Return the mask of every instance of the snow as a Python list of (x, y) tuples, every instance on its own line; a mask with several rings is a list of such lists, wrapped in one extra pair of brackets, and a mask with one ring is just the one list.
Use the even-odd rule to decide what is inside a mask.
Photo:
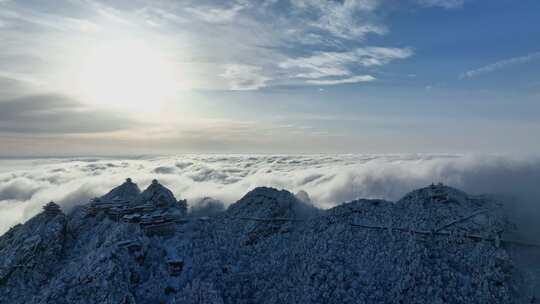
[(140, 195), (141, 192), (137, 184), (133, 183), (129, 177), (124, 184), (114, 188), (108, 193), (101, 197), (101, 200), (106, 201), (111, 201), (115, 199), (129, 201)]
[[(538, 261), (538, 247), (520, 245), (504, 237), (496, 241), (501, 231), (511, 231), (515, 227), (504, 216), (499, 203), (487, 197), (470, 196), (462, 191), (443, 185), (433, 185), (410, 192), (397, 202), (368, 199), (355, 200), (327, 210), (317, 209), (307, 201), (308, 193), (294, 195), (288, 191), (265, 187), (255, 188), (225, 210), (194, 216), (183, 214), (184, 220), (174, 224), (174, 235), (146, 235), (139, 224), (112, 220), (101, 211), (90, 216), (82, 206), (68, 214), (61, 213), (51, 217), (41, 213), (22, 225), (15, 226), (0, 238), (0, 303), (319, 303), (530, 303), (537, 292), (538, 273), (525, 267), (526, 261)], [(130, 194), (128, 204), (159, 200), (156, 212), (166, 212), (177, 202), (171, 191), (157, 182), (136, 197)], [(113, 197), (129, 198), (115, 193)]]

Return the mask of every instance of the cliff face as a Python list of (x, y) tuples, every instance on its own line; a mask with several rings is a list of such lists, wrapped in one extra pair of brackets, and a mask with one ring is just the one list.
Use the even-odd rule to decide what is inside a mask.
[(512, 254), (522, 246), (508, 241), (503, 234), (512, 228), (501, 214), (498, 205), (486, 198), (469, 196), (455, 189), (439, 185), (413, 191), (396, 203), (379, 200), (358, 200), (327, 210), (317, 210), (307, 202), (286, 191), (269, 188), (256, 188), (226, 210), (207, 217), (192, 217), (185, 214), (185, 204), (178, 202), (167, 188), (155, 183), (140, 195), (130, 184), (127, 191), (119, 191), (112, 197), (106, 196), (67, 215), (48, 209), (22, 225), (17, 225), (0, 238), (0, 303), (527, 303), (533, 299), (534, 288), (527, 290), (523, 287), (532, 284), (516, 266)]

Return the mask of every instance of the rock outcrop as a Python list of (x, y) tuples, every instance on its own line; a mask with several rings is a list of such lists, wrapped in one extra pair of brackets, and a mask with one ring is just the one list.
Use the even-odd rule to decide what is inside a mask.
[[(225, 210), (201, 217), (179, 212), (186, 203), (179, 203), (170, 190), (155, 181), (142, 193), (129, 181), (92, 203), (76, 209), (66, 216), (54, 205), (47, 205), (44, 211), (27, 222), (14, 227), (0, 238), (0, 303), (284, 303), (532, 303), (536, 288), (524, 288), (532, 283), (517, 267), (514, 254), (524, 245), (505, 236), (505, 232), (512, 229), (495, 202), (486, 197), (473, 197), (456, 189), (440, 185), (431, 186), (411, 192), (395, 203), (382, 200), (356, 200), (328, 210), (318, 210), (306, 201), (307, 193), (296, 196), (287, 191), (270, 188), (256, 188)], [(159, 232), (160, 226), (165, 233), (149, 233), (148, 225), (159, 225), (153, 232)]]

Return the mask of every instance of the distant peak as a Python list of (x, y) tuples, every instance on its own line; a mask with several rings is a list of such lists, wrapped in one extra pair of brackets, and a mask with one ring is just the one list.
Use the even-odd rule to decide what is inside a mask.
[(269, 187), (257, 187), (250, 191), (235, 204), (242, 204), (246, 203), (250, 204), (254, 202), (267, 203), (275, 203), (294, 202), (299, 201), (293, 194), (286, 190), (279, 190), (275, 188)]
[(235, 214), (235, 216), (240, 216), (266, 218), (295, 218), (302, 217), (307, 214), (311, 214), (312, 209), (314, 209), (311, 204), (307, 204), (299, 199), (293, 194), (286, 190), (280, 190), (269, 187), (257, 187), (249, 192), (238, 201), (230, 206), (226, 211), (230, 214)]
[(401, 199), (396, 203), (401, 204), (408, 204), (418, 202), (422, 202), (424, 205), (429, 204), (435, 206), (442, 204), (452, 203), (460, 205), (467, 205), (469, 200), (469, 196), (465, 192), (441, 183), (433, 184), (426, 187), (415, 190), (407, 194)]
[(293, 196), (293, 194), (286, 190), (279, 190), (275, 188), (271, 187), (260, 186), (262, 187), (257, 187), (250, 191), (245, 195), (245, 197), (256, 196), (265, 196), (276, 197), (281, 195), (292, 196)]

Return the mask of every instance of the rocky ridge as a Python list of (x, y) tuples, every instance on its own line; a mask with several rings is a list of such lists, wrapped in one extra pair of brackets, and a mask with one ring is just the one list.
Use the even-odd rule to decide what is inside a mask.
[[(42, 212), (27, 222), (16, 226), (0, 237), (0, 303), (365, 303), (533, 303), (538, 295), (536, 277), (521, 270), (517, 262), (521, 248), (538, 249), (508, 237), (514, 226), (505, 217), (496, 201), (484, 196), (472, 196), (445, 185), (433, 185), (413, 191), (396, 202), (362, 199), (342, 204), (329, 210), (319, 210), (312, 205), (307, 193), (293, 194), (287, 191), (263, 187), (254, 189), (224, 211), (213, 208), (210, 214), (187, 212), (187, 201), (176, 199), (170, 190), (155, 181), (143, 193), (129, 178), (125, 183), (87, 204), (76, 208), (66, 216), (55, 203), (48, 203)], [(207, 205), (217, 204), (209, 198), (205, 198)]]

